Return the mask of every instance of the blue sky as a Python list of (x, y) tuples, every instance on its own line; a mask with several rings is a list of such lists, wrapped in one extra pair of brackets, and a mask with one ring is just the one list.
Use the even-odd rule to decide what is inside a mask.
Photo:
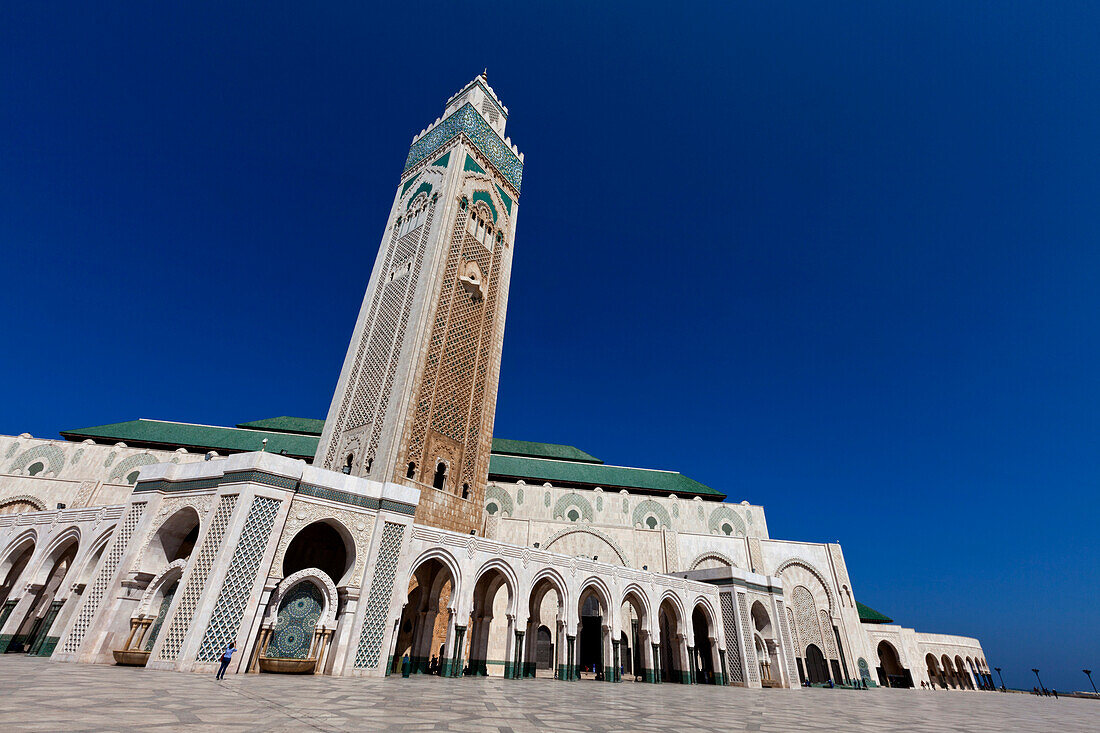
[(0, 12), (0, 231), (6, 278), (0, 293), (0, 432), (55, 436), (58, 430), (144, 417), (226, 425), (281, 414), (324, 417), (411, 137), (441, 114), (445, 100), (484, 67), (511, 112), (508, 133), (526, 156), (496, 427), (497, 436), (574, 444), (612, 463), (677, 469), (730, 495), (765, 505), (773, 537), (842, 542), (858, 599), (917, 629), (979, 636), (1009, 685), (1030, 685), (1032, 666), (1059, 690), (1088, 686), (1080, 668), (1100, 667), (1098, 539), (1100, 303), (1099, 8), (1095, 3), (790, 3), (558, 5), (535, 14), (521, 5), (417, 3), (404, 16), (347, 5), (192, 3), (7, 3)]

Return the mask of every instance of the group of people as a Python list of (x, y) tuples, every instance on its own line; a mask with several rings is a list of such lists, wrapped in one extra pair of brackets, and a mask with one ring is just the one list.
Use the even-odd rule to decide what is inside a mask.
[(1032, 694), (1036, 695), (1045, 696), (1052, 696), (1056, 699), (1058, 699), (1058, 695), (1057, 690), (1049, 690), (1046, 688), (1033, 687)]

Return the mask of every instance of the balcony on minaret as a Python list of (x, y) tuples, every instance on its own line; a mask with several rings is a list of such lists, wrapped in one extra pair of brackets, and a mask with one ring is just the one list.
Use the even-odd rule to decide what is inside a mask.
[(475, 302), (482, 300), (484, 296), (483, 281), (483, 276), (477, 263), (473, 261), (465, 263), (463, 274), (459, 277), (459, 281), (464, 290), (468, 293)]
[(443, 117), (445, 118), (468, 102), (489, 124), (492, 129), (503, 139), (508, 112), (488, 83), (485, 74), (480, 74), (459, 92), (449, 99)]

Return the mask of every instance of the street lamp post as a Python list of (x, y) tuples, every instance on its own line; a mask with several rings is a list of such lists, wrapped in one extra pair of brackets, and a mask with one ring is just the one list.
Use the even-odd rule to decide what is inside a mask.
[(1041, 681), (1041, 679), (1039, 676), (1039, 669), (1033, 668), (1032, 670), (1035, 674), (1039, 682), (1040, 688), (1044, 693), (1046, 692), (1045, 687)]
[(1094, 693), (1097, 693), (1097, 689), (1091, 677), (1091, 670), (1087, 669), (1084, 669), (1083, 672), (1087, 675), (1094, 690)]
[(999, 677), (1001, 681), (1001, 687), (1003, 691), (1005, 687), (1003, 680), (1003, 676), (1001, 674), (1001, 668), (999, 667), (994, 667), (995, 671), (997, 672)]

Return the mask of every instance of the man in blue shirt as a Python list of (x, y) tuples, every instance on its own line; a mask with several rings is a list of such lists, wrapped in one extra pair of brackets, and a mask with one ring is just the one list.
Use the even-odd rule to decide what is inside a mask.
[(227, 646), (221, 658), (220, 667), (215, 678), (218, 680), (224, 679), (224, 675), (231, 661), (233, 654), (236, 650), (234, 643), (230, 642)]

